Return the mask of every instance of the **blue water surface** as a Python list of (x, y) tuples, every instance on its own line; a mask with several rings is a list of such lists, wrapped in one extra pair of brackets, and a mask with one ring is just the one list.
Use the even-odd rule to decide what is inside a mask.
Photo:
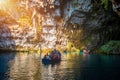
[(62, 58), (61, 62), (53, 65), (49, 64), (50, 65), (45, 65), (41, 63), (41, 58), (40, 54), (36, 53), (11, 53), (7, 52), (9, 53), (0, 53), (0, 80), (119, 80), (120, 76), (120, 56), (118, 55), (112, 55), (94, 54), (80, 54), (76, 53), (62, 54)]

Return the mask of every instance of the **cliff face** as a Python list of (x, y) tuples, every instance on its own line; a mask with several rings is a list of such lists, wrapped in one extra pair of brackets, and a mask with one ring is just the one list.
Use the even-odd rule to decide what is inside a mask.
[(12, 37), (11, 32), (9, 27), (8, 29), (8, 26), (14, 24), (12, 23), (16, 23), (14, 19), (11, 17), (5, 12), (0, 10), (0, 48), (6, 48), (15, 49), (15, 43), (12, 39)]
[[(40, 45), (43, 49), (50, 48), (54, 48), (56, 44), (60, 47), (61, 45), (62, 47), (66, 46), (66, 41), (65, 43), (66, 38), (64, 34), (62, 34), (62, 32), (58, 26), (60, 26), (59, 22), (55, 21), (55, 20), (59, 18), (61, 16), (60, 12), (60, 8), (53, 9), (54, 5), (58, 6), (60, 6), (61, 5), (57, 2), (54, 3), (53, 1), (51, 2), (43, 1), (37, 0), (39, 1), (33, 0), (34, 1), (24, 0), (16, 0), (16, 1), (11, 4), (13, 4), (13, 7), (11, 7), (8, 9), (5, 5), (3, 9), (2, 9), (0, 14), (4, 14), (2, 13), (4, 12), (8, 13), (4, 15), (0, 15), (0, 17), (2, 16), (0, 23), (0, 33), (1, 31), (0, 38), (0, 48), (5, 49), (14, 49), (12, 50), (21, 49), (29, 49), (29, 48), (38, 50), (40, 47)], [(12, 17), (15, 20), (16, 21), (10, 24), (11, 20), (12, 21)], [(8, 19), (9, 19), (9, 21), (5, 21)], [(16, 2), (19, 3), (17, 5)], [(7, 17), (5, 16), (7, 15), (9, 16)], [(11, 18), (7, 18), (9, 17), (11, 17)], [(15, 3), (14, 5), (13, 3)], [(49, 5), (50, 3), (50, 7)], [(52, 3), (53, 5), (51, 5)], [(13, 14), (12, 12), (13, 10)], [(11, 14), (9, 15), (7, 14)], [(56, 19), (54, 19), (55, 17)], [(14, 15), (16, 16), (13, 16)]]
[[(114, 8), (114, 5), (117, 5), (110, 2), (108, 2), (108, 7), (105, 11), (104, 6), (105, 5), (101, 5), (101, 1), (97, 0), (72, 0), (70, 1), (69, 1), (65, 4), (64, 5), (63, 10), (64, 8), (63, 13), (66, 21), (64, 27), (69, 28), (69, 31), (66, 30), (69, 36), (68, 38), (73, 44), (74, 45), (79, 48), (86, 46), (91, 49), (95, 49), (98, 48), (105, 43), (111, 40), (120, 40), (118, 37), (120, 35), (119, 30), (120, 32), (119, 25), (120, 20), (118, 7)], [(75, 45), (78, 43), (79, 41), (79, 45)], [(77, 35), (75, 34), (79, 34), (79, 36)], [(78, 31), (81, 30), (81, 32)], [(119, 5), (118, 3), (117, 6)], [(73, 34), (72, 36), (70, 35)], [(116, 1), (115, 3), (117, 3)]]
[[(30, 0), (23, 1), (21, 0), (20, 4), (16, 6), (18, 6), (21, 10), (17, 10), (17, 15), (16, 13), (17, 18), (13, 16), (14, 18), (15, 19), (20, 19), (15, 21), (19, 22), (18, 23), (14, 23), (11, 27), (9, 24), (11, 23), (7, 23), (7, 27), (2, 27), (2, 25), (1, 26), (0, 30), (1, 32), (0, 37), (1, 43), (0, 41), (0, 46), (3, 48), (7, 48), (6, 43), (8, 42), (4, 42), (2, 41), (6, 40), (11, 43), (7, 44), (7, 45), (12, 46), (26, 47), (27, 48), (32, 46), (38, 49), (40, 44), (41, 44), (43, 48), (51, 48), (55, 46), (55, 45), (59, 45), (59, 47), (65, 47), (67, 44), (67, 42), (71, 42), (74, 47), (80, 48), (87, 47), (91, 49), (95, 49), (100, 47), (102, 45), (111, 40), (120, 40), (119, 36), (120, 34), (119, 24), (120, 22), (120, 1), (118, 0), (112, 0), (108, 1), (107, 5), (106, 9), (104, 6), (106, 6), (104, 3), (101, 3), (102, 1), (104, 2), (104, 0), (50, 0), (52, 1), (47, 0), (41, 1), (42, 0), (35, 1), (37, 0), (29, 1)], [(27, 18), (27, 21), (22, 18), (22, 22), (20, 23), (19, 24), (21, 16), (22, 17), (27, 15), (30, 19)], [(8, 38), (4, 38), (5, 33)], [(18, 12), (20, 12), (23, 11), (22, 13), (18, 15)], [(3, 20), (0, 21), (3, 25)], [(9, 13), (13, 15), (11, 12)], [(12, 21), (7, 21), (10, 22)]]

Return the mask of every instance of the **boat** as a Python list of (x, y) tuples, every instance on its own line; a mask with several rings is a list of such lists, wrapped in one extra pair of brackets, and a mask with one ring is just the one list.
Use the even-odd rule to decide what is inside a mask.
[(49, 56), (48, 54), (43, 57), (45, 58), (42, 58), (42, 63), (45, 64), (52, 64), (59, 63), (61, 60), (61, 53), (60, 52), (56, 53), (51, 52)]
[(85, 54), (89, 54), (90, 51), (88, 49), (84, 49), (83, 52)]
[(43, 64), (47, 65), (48, 64), (53, 64), (58, 63), (62, 60), (61, 59), (55, 60), (57, 59), (48, 60), (50, 59), (43, 58), (42, 61)]

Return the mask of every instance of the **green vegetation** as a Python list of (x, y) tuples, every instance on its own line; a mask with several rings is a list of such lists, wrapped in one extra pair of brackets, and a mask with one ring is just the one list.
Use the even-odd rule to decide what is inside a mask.
[(101, 0), (101, 4), (104, 5), (104, 9), (107, 10), (108, 8), (108, 4), (109, 0)]
[(120, 52), (120, 41), (109, 41), (109, 42), (102, 46), (101, 49), (103, 52), (110, 54), (116, 54)]

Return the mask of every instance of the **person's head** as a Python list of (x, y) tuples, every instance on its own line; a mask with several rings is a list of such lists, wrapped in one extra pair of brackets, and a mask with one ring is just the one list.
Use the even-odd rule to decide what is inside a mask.
[(43, 56), (46, 57), (46, 55)]
[(53, 49), (56, 50), (56, 48)]
[(52, 54), (54, 54), (53, 50), (51, 53)]

